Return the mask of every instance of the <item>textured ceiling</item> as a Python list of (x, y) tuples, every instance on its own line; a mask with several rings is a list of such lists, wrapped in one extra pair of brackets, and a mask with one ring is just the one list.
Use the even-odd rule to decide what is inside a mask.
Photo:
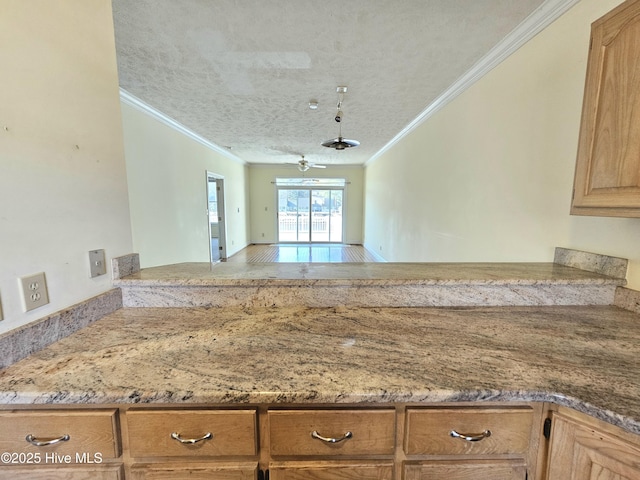
[[(249, 163), (284, 163), (298, 160), (302, 153), (309, 161), (324, 164), (361, 164), (367, 161), (541, 4), (543, 0), (257, 0), (113, 0), (113, 5), (120, 86), (129, 93), (213, 143), (231, 149), (231, 153)], [(339, 126), (334, 120), (338, 98), (336, 86), (349, 86), (343, 102), (342, 136), (360, 141), (360, 147), (337, 151), (320, 146), (323, 141), (337, 137)], [(320, 106), (313, 112), (307, 106), (314, 99)]]

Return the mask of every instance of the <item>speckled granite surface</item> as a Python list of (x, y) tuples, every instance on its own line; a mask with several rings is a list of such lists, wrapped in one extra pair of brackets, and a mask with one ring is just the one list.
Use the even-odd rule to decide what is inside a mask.
[(351, 306), (391, 306), (396, 307), (415, 306), (594, 305), (609, 305), (613, 303), (616, 286), (625, 285), (623, 280), (552, 263), (400, 263), (320, 264), (304, 263), (292, 264), (186, 263), (145, 269), (115, 282), (123, 290), (123, 304), (127, 307), (265, 307), (269, 306), (286, 307), (301, 305), (316, 307)]
[(202, 309), (141, 308), (120, 310), (0, 372), (0, 402), (7, 404), (168, 402), (173, 403), (355, 403), (471, 401), (549, 401), (572, 407), (640, 435), (640, 316), (616, 307), (579, 307), (425, 308), (292, 308)]
[(564, 248), (556, 247), (554, 255), (554, 262), (563, 265), (606, 275), (617, 278), (625, 278), (628, 266), (628, 260), (623, 258), (616, 257)]
[(112, 259), (112, 279), (118, 279), (130, 275), (134, 274), (140, 271), (140, 264), (139, 255), (135, 253), (130, 254), (117, 257)]
[(19, 328), (0, 335), (0, 368), (5, 367), (59, 340), (101, 318), (110, 313), (122, 308), (122, 298), (120, 289), (113, 289), (33, 322)]
[(621, 284), (621, 280), (599, 274), (553, 263), (352, 263), (345, 264), (335, 263), (228, 263), (222, 262), (213, 264), (205, 263), (185, 263), (147, 268), (118, 281), (116, 285), (143, 285), (172, 286), (181, 285), (216, 286), (225, 285), (270, 284), (291, 285), (293, 280), (298, 284), (305, 282), (315, 285), (350, 285), (354, 282), (361, 284), (389, 285), (418, 284), (424, 285), (433, 284), (558, 284), (571, 283), (594, 284)]
[(616, 291), (614, 303), (617, 306), (634, 312), (640, 314), (640, 292), (638, 291), (622, 287), (618, 287)]

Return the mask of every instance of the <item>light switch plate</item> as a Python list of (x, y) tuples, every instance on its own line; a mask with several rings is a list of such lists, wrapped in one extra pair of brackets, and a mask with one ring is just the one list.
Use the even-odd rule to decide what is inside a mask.
[(104, 249), (89, 251), (89, 255), (90, 267), (91, 278), (106, 274), (106, 266), (105, 253)]
[(19, 278), (22, 288), (24, 307), (27, 312), (39, 307), (43, 306), (49, 303), (49, 299), (46, 282), (45, 273), (43, 272), (33, 275)]

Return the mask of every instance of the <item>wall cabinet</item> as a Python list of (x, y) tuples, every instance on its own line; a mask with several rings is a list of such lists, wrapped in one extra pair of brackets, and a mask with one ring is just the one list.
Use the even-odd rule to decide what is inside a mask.
[(629, 0), (592, 24), (591, 37), (577, 157), (571, 214), (582, 215), (640, 217), (640, 90), (637, 85), (640, 74), (640, 0)]
[(608, 425), (596, 421), (588, 416), (565, 410), (565, 413), (553, 413), (551, 430), (547, 480), (589, 479), (610, 480), (636, 479), (640, 478), (640, 441), (633, 437)]

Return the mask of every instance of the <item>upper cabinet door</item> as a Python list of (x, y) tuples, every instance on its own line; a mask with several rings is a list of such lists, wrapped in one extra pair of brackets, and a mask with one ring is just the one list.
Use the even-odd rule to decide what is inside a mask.
[(640, 217), (640, 0), (628, 0), (592, 24), (590, 45), (579, 142), (571, 214), (582, 215)]

